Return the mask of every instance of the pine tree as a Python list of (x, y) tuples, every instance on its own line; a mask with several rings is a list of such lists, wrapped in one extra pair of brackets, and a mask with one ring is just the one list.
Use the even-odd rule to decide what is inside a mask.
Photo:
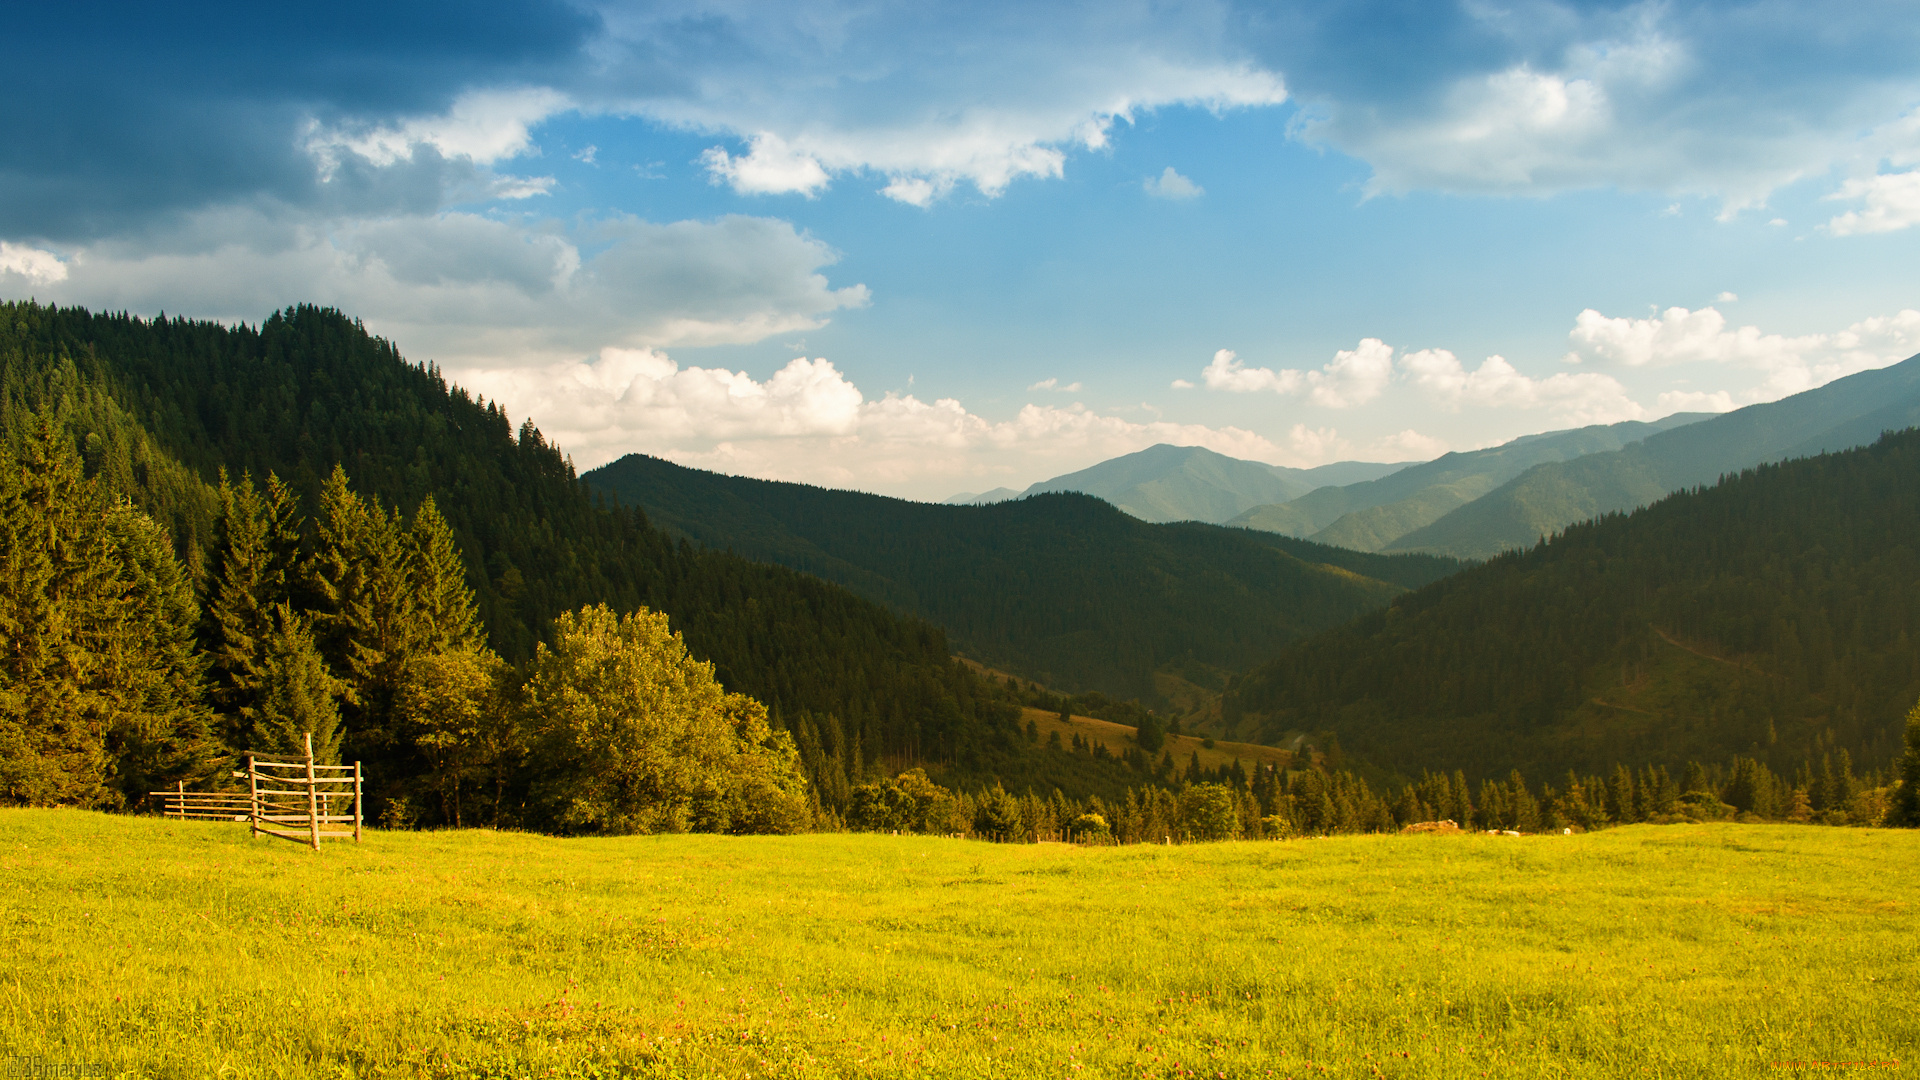
[(213, 697), (225, 717), (222, 734), (227, 745), (237, 751), (253, 747), (253, 734), (247, 727), (245, 717), (258, 706), (268, 640), (277, 632), (275, 608), (291, 601), (302, 526), (295, 497), (276, 477), (270, 474), (263, 497), (248, 475), (235, 484), (229, 481), (223, 470), (219, 489), (222, 533), (219, 568), (208, 612), (208, 634), (214, 679)]
[(1896, 827), (1920, 828), (1920, 704), (1916, 704), (1906, 715), (1905, 750), (1899, 765), (1900, 784), (1894, 793), (1893, 803), (1887, 815), (1887, 823)]
[(33, 416), (21, 458), (0, 454), (0, 801), (47, 805), (113, 806), (138, 799), (148, 786), (197, 776), (205, 764), (205, 718), (201, 703), (201, 667), (190, 646), (198, 608), (163, 531), (123, 500), (109, 499), (100, 484), (87, 478), (57, 413), (48, 408)]
[(342, 739), (340, 715), (336, 699), (340, 686), (317, 651), (304, 618), (283, 602), (272, 608), (273, 627), (263, 642), (254, 699), (245, 716), (253, 752), (265, 756), (304, 755), (306, 735), (311, 734), (315, 762), (323, 764), (339, 764)]
[(399, 740), (393, 728), (393, 703), (409, 659), (416, 654), (428, 633), (421, 619), (412, 545), (396, 513), (382, 508), (377, 499), (365, 500), (352, 491), (344, 469), (336, 465), (322, 489), (314, 548), (301, 576), (311, 595), (316, 645), (344, 686), (349, 723), (348, 741), (363, 755), (385, 759), (395, 755)]

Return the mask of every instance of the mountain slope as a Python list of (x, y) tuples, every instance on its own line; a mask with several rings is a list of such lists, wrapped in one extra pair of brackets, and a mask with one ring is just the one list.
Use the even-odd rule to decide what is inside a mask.
[(1704, 419), (1705, 414), (1677, 414), (1653, 423), (1632, 421), (1526, 436), (1489, 449), (1448, 454), (1427, 463), (1410, 466), (1385, 477), (1338, 487), (1323, 487), (1282, 505), (1255, 507), (1228, 524), (1307, 537), (1323, 543), (1365, 551), (1380, 551), (1401, 537), (1482, 496), (1534, 466), (1617, 449), (1656, 433)]
[(305, 307), (276, 314), (257, 327), (135, 318), (19, 303), (0, 305), (0, 436), (11, 440), (37, 407), (59, 411), (85, 457), (88, 470), (170, 526), (188, 565), (204, 569), (218, 530), (209, 483), (220, 469), (280, 474), (309, 500), (335, 462), (345, 463), (356, 488), (410, 514), (429, 493), (453, 527), (492, 645), (511, 659), (528, 657), (553, 615), (592, 602), (665, 611), (696, 655), (714, 662), (723, 684), (762, 699), (799, 742), (810, 773), (830, 803), (879, 761), (923, 760), (984, 773), (1031, 774), (1025, 740), (1013, 737), (1018, 708), (1001, 691), (951, 659), (943, 631), (806, 574), (676, 542), (636, 513), (600, 508), (562, 455), (529, 424), (515, 431), (499, 407), (472, 399), (337, 312)]
[(916, 613), (946, 628), (956, 644), (980, 661), (1063, 687), (1155, 701), (1154, 670), (1186, 658), (1223, 668), (1242, 668), (1303, 633), (1329, 627), (1453, 569), (1454, 563), (1343, 553), (1298, 541), (1195, 523), (1155, 525), (1137, 520), (1090, 496), (1057, 492), (983, 507), (937, 505), (703, 472), (637, 454), (585, 474), (585, 481), (672, 530), (708, 545), (817, 574), (902, 611)]
[(1492, 776), (1516, 766), (1537, 775), (1608, 768), (1615, 762), (1680, 764), (1750, 754), (1783, 771), (1838, 748), (1877, 768), (1895, 752), (1902, 717), (1920, 692), (1920, 492), (1920, 433), (1909, 429), (1866, 448), (1758, 467), (1706, 489), (1675, 494), (1641, 510), (1576, 526), (1544, 544), (1498, 558), (1396, 601), (1389, 609), (1291, 647), (1229, 688), (1225, 715), (1270, 740), (1291, 729), (1335, 730), (1346, 748), (1392, 768), (1457, 767)]
[(1228, 457), (1203, 448), (1162, 444), (1032, 485), (1024, 493), (1077, 492), (1093, 495), (1142, 520), (1154, 522), (1187, 521), (1224, 522), (1259, 504), (1284, 502), (1326, 484), (1346, 484), (1381, 476), (1401, 468), (1398, 464), (1340, 462), (1309, 469), (1294, 469)]
[(1864, 445), (1884, 431), (1903, 428), (1920, 420), (1920, 356), (1886, 368), (1859, 373), (1776, 402), (1751, 406), (1694, 424), (1650, 436), (1635, 446), (1530, 470), (1480, 499), (1390, 543), (1383, 550), (1440, 552), (1467, 558), (1484, 558), (1503, 550), (1525, 547), (1573, 522), (1646, 504), (1672, 491), (1714, 482), (1719, 476), (1767, 462)]

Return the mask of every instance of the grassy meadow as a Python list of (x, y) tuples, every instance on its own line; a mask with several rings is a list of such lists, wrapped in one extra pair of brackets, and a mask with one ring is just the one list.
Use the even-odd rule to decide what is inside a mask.
[(0, 810), (0, 1057), (105, 1068), (81, 1075), (212, 1077), (919, 1077), (1699, 1077), (1834, 1071), (1818, 1062), (1881, 1062), (1872, 1075), (1909, 1075), (1920, 1040), (1920, 833), (1768, 825), (1638, 826), (1572, 837), (1382, 836), (1170, 847), (1002, 846), (950, 839), (859, 835), (573, 839), (486, 832), (380, 833), (316, 853), (279, 840), (249, 841), (246, 827), (61, 811)]
[[(1176, 764), (1184, 768), (1192, 755), (1197, 754), (1203, 767), (1214, 770), (1237, 760), (1249, 769), (1257, 763), (1285, 767), (1292, 762), (1292, 753), (1271, 746), (1217, 740), (1213, 747), (1206, 746), (1204, 736), (1165, 735), (1163, 751), (1171, 753)], [(1034, 723), (1043, 741), (1051, 733), (1058, 732), (1063, 743), (1069, 745), (1075, 733), (1084, 740), (1104, 745), (1117, 758), (1133, 747), (1136, 728), (1096, 718), (1074, 715), (1069, 722), (1060, 721), (1058, 713), (1034, 708), (1024, 708), (1021, 723)], [(1151, 756), (1158, 761), (1160, 751)]]

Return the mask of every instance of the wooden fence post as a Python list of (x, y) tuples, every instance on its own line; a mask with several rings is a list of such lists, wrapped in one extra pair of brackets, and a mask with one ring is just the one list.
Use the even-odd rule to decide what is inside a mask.
[(357, 845), (361, 839), (363, 813), (362, 807), (363, 789), (363, 781), (360, 761), (356, 760), (354, 767), (354, 839)]
[(311, 732), (307, 732), (305, 740), (307, 796), (311, 845), (317, 853), (320, 849), (320, 816), (318, 806), (318, 798), (311, 737)]
[(247, 759), (250, 796), (249, 808), (250, 840), (258, 837), (261, 811), (258, 789), (258, 773), (256, 767), (256, 758), (250, 754)]

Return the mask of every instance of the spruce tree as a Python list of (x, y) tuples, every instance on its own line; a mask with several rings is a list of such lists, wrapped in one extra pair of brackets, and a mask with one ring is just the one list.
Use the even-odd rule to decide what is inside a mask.
[(1899, 766), (1900, 781), (1887, 816), (1887, 824), (1899, 827), (1920, 828), (1920, 704), (1916, 704), (1907, 714), (1905, 730), (1905, 750)]
[(246, 714), (252, 752), (265, 756), (303, 756), (306, 736), (311, 733), (315, 762), (323, 764), (339, 764), (342, 739), (340, 715), (336, 699), (340, 686), (317, 651), (305, 619), (283, 602), (272, 608), (272, 627), (263, 641), (254, 698)]
[(291, 601), (302, 526), (295, 497), (275, 475), (269, 475), (264, 496), (245, 474), (236, 485), (222, 471), (219, 491), (222, 533), (219, 567), (208, 611), (208, 636), (214, 679), (213, 698), (223, 714), (222, 733), (226, 745), (238, 752), (254, 747), (245, 717), (258, 706), (268, 641), (277, 631), (275, 608)]
[(0, 453), (0, 802), (114, 807), (140, 798), (148, 787), (198, 777), (205, 768), (205, 719), (201, 703), (201, 668), (191, 648), (192, 628), (199, 616), (189, 587), (162, 529), (123, 500), (110, 499), (98, 482), (86, 478), (57, 411), (44, 408), (32, 418), (21, 457)]

